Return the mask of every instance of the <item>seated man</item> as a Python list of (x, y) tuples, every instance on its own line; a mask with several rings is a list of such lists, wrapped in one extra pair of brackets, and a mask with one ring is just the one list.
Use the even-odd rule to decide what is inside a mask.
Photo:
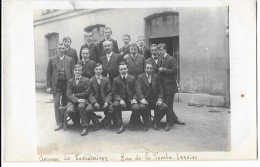
[[(128, 74), (128, 70), (127, 66), (125, 62), (121, 62), (119, 65), (119, 69), (120, 75), (114, 78), (113, 82), (112, 91), (114, 101), (113, 103), (113, 107), (119, 126), (117, 133), (118, 134), (122, 133), (124, 131), (124, 127), (122, 117), (122, 110), (131, 109), (133, 113), (138, 113), (139, 111), (139, 106), (136, 100), (136, 89), (137, 91), (136, 81), (134, 76)], [(132, 131), (132, 125), (130, 121), (129, 126)]]
[(165, 115), (167, 110), (168, 110), (168, 106), (163, 102), (164, 94), (164, 93), (161, 82), (158, 76), (158, 74), (153, 73), (154, 69), (153, 64), (148, 62), (145, 66), (145, 71), (144, 73), (139, 75), (137, 80), (138, 94), (138, 100), (140, 100), (140, 104), (139, 105), (141, 113), (144, 123), (144, 129), (142, 130), (147, 131), (149, 128), (149, 122), (150, 110), (154, 109), (154, 112), (153, 127), (155, 130), (159, 130), (158, 124)]
[[(97, 63), (94, 68), (95, 76), (90, 79), (89, 102), (90, 102), (87, 107), (86, 109), (87, 113), (91, 114), (92, 113), (95, 111), (102, 110), (104, 111), (105, 117), (102, 121), (102, 123), (104, 126), (108, 124), (111, 120), (110, 112), (111, 113), (113, 112), (112, 103), (112, 97), (110, 80), (106, 77), (102, 76), (103, 69), (102, 64), (98, 63)], [(94, 123), (94, 131), (98, 130), (100, 127), (99, 121), (97, 120), (92, 122)]]
[(88, 119), (86, 111), (86, 105), (88, 104), (87, 97), (89, 89), (90, 82), (89, 79), (82, 76), (82, 67), (80, 64), (76, 64), (74, 67), (74, 73), (75, 77), (70, 79), (68, 83), (67, 92), (66, 92), (68, 100), (69, 101), (67, 105), (67, 111), (68, 115), (75, 114), (77, 108), (80, 115), (81, 125), (83, 128), (82, 133), (81, 131), (81, 136), (83, 136), (87, 135), (88, 131)]

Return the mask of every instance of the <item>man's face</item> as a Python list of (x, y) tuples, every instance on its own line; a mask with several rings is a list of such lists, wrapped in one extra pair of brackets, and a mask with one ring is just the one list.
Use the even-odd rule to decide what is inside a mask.
[(163, 57), (165, 55), (166, 51), (166, 50), (161, 47), (161, 48), (158, 49), (158, 52), (161, 57)]
[(73, 72), (74, 72), (75, 77), (80, 77), (82, 73), (82, 68), (81, 67), (79, 68), (74, 68)]
[(138, 52), (138, 48), (133, 46), (130, 46), (130, 52), (132, 55), (136, 55)]
[(119, 67), (119, 71), (121, 75), (126, 75), (128, 73), (128, 69), (126, 65), (120, 65)]
[(130, 41), (129, 37), (125, 36), (124, 36), (122, 41), (123, 41), (125, 45), (128, 45)]
[(64, 55), (65, 50), (65, 46), (63, 45), (58, 45), (58, 54), (62, 56)]
[(66, 48), (69, 48), (71, 44), (71, 41), (69, 40), (64, 40), (63, 42)]
[(104, 49), (107, 54), (110, 54), (113, 48), (112, 45), (112, 43), (108, 42), (104, 42), (103, 45)]
[(90, 56), (89, 51), (90, 50), (82, 50), (82, 54), (81, 55), (83, 60), (88, 60)]
[(137, 42), (138, 42), (138, 44), (140, 47), (144, 46), (145, 41), (144, 38), (139, 38)]
[(86, 34), (85, 32), (85, 37), (87, 42), (90, 43), (93, 41), (93, 37), (91, 32), (87, 32)]
[(145, 71), (147, 75), (151, 75), (154, 71), (154, 69), (152, 65), (153, 64), (146, 64)]
[(100, 76), (102, 75), (103, 70), (102, 66), (99, 66), (95, 67), (94, 71), (95, 75)]
[(151, 52), (153, 56), (157, 58), (158, 56), (158, 50), (156, 46), (152, 47), (151, 48)]
[(110, 29), (105, 29), (104, 31), (104, 35), (106, 39), (110, 39), (111, 35), (112, 34)]

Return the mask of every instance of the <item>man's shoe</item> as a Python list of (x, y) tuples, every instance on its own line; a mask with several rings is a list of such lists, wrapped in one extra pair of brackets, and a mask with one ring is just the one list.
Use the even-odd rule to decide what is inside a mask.
[(153, 124), (153, 129), (156, 130), (160, 130), (160, 128), (155, 124)]
[(63, 124), (61, 123), (59, 123), (57, 128), (54, 129), (54, 131), (58, 131), (62, 129), (63, 129)]
[(81, 133), (81, 134), (79, 135), (84, 136), (88, 134), (88, 128), (84, 128)]
[(131, 124), (133, 123), (129, 123), (129, 129), (132, 131), (135, 129), (133, 125)]
[(121, 125), (117, 132), (117, 134), (119, 134), (125, 131), (124, 127), (125, 126)]
[(143, 129), (143, 131), (148, 131), (149, 130), (149, 126), (145, 126)]
[(180, 121), (182, 120), (178, 119), (174, 122), (177, 124), (181, 125), (185, 125), (187, 123)]
[(166, 126), (164, 130), (167, 131), (168, 131), (173, 127), (169, 124), (166, 124)]
[(100, 129), (101, 127), (101, 125), (99, 123), (95, 125), (94, 126), (92, 130), (92, 131), (96, 131)]

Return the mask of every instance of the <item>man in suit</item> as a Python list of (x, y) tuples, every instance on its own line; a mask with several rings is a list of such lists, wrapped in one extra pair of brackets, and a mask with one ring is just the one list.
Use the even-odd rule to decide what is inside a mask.
[(140, 108), (140, 112), (144, 121), (144, 127), (143, 131), (147, 131), (149, 128), (149, 119), (151, 110), (153, 109), (154, 111), (153, 127), (155, 130), (159, 130), (159, 126), (158, 125), (159, 123), (166, 113), (167, 109), (168, 111), (168, 106), (163, 102), (164, 98), (164, 93), (161, 81), (158, 76), (158, 74), (154, 74), (154, 68), (152, 63), (148, 62), (145, 66), (145, 71), (144, 73), (139, 75), (137, 80), (138, 90), (139, 93), (137, 95), (140, 102), (139, 106)]
[(82, 59), (77, 63), (80, 64), (81, 64), (83, 68), (82, 71), (82, 76), (83, 76), (90, 79), (91, 78), (94, 76), (94, 72), (93, 70), (96, 63), (94, 62), (96, 61), (90, 60), (90, 50), (87, 48), (83, 48), (81, 51), (81, 55)]
[[(128, 70), (127, 66), (125, 62), (121, 62), (119, 65), (119, 69), (120, 75), (117, 76), (113, 81), (112, 92), (114, 101), (113, 104), (113, 108), (117, 118), (119, 126), (117, 133), (118, 134), (122, 133), (125, 129), (124, 128), (122, 116), (122, 110), (129, 109), (131, 109), (133, 113), (138, 113), (139, 111), (139, 105), (137, 102), (137, 96), (136, 98), (137, 89), (136, 80), (134, 76), (128, 74)], [(130, 122), (129, 127), (132, 131), (132, 126)]]
[(159, 71), (160, 78), (162, 81), (165, 93), (165, 102), (168, 106), (168, 111), (166, 115), (166, 124), (165, 131), (167, 131), (171, 129), (174, 124), (178, 124), (182, 125), (186, 124), (180, 120), (176, 115), (173, 110), (173, 108), (174, 94), (178, 92), (178, 89), (176, 81), (176, 76), (178, 71), (177, 67), (177, 63), (175, 59), (167, 53), (167, 45), (162, 43), (158, 45), (158, 50), (159, 54), (162, 59), (162, 62), (160, 68), (158, 69)]
[[(130, 46), (130, 54), (129, 54), (124, 57), (124, 61), (125, 61), (128, 67), (128, 74), (132, 75), (136, 77), (144, 72), (145, 59), (143, 55), (138, 54), (138, 45), (135, 43), (131, 43)], [(141, 116), (137, 114), (139, 113), (134, 113), (134, 111), (131, 115), (130, 120), (130, 124), (134, 125), (133, 128), (135, 128), (137, 126), (142, 124), (140, 117)]]
[(74, 64), (77, 64), (78, 60), (78, 56), (76, 50), (70, 47), (71, 43), (72, 42), (70, 37), (64, 37), (63, 40), (63, 42), (66, 48), (65, 51), (65, 55), (67, 55), (67, 56), (72, 58)]
[(83, 68), (80, 64), (76, 64), (74, 67), (74, 76), (76, 77), (71, 78), (68, 83), (67, 90), (66, 94), (69, 102), (68, 101), (67, 108), (67, 112), (69, 116), (71, 115), (75, 115), (79, 114), (76, 112), (79, 112), (81, 123), (81, 127), (82, 125), (83, 129), (80, 135), (83, 136), (87, 135), (89, 130), (88, 127), (88, 117), (86, 111), (86, 106), (88, 103), (87, 99), (90, 83), (89, 79), (82, 76), (82, 68)]
[[(103, 110), (105, 115), (105, 117), (102, 121), (102, 125), (105, 126), (111, 122), (111, 113), (113, 112), (112, 103), (112, 92), (110, 80), (106, 77), (102, 76), (103, 69), (102, 65), (103, 64), (97, 63), (94, 68), (95, 76), (90, 79), (90, 91), (89, 98), (88, 98), (90, 103), (88, 105), (86, 109), (88, 114), (89, 113), (93, 113), (94, 111)], [(98, 130), (101, 127), (97, 118), (94, 124), (94, 131)]]
[(139, 46), (138, 51), (138, 53), (144, 56), (146, 60), (147, 59), (150, 57), (151, 57), (151, 53), (149, 49), (147, 47), (146, 49), (145, 42), (145, 38), (142, 34), (140, 37), (139, 35), (137, 42)]
[(93, 41), (93, 35), (91, 31), (87, 32), (85, 32), (84, 35), (85, 39), (86, 37), (86, 42), (85, 44), (81, 46), (80, 53), (80, 60), (82, 60), (82, 49), (87, 48), (88, 48), (90, 56), (89, 55), (89, 59), (97, 63), (99, 62), (99, 48), (97, 43), (96, 45)]
[(104, 56), (106, 53), (105, 49), (104, 51), (103, 42), (106, 41), (111, 41), (112, 43), (113, 52), (119, 54), (119, 51), (117, 41), (111, 38), (112, 32), (111, 28), (107, 27), (104, 27), (104, 36), (105, 38), (101, 41), (100, 41), (99, 45), (100, 53), (100, 57)]
[(150, 58), (146, 59), (146, 63), (148, 63), (148, 62), (153, 64), (154, 69), (154, 73), (158, 74), (160, 72), (158, 71), (161, 63), (161, 59), (158, 54), (157, 44), (156, 46), (156, 44), (152, 44), (151, 43), (150, 48), (152, 55)]
[[(103, 67), (103, 71), (102, 75), (108, 78), (109, 78), (111, 85), (112, 83), (114, 78), (119, 75), (119, 71), (118, 70), (119, 64), (122, 60), (122, 59), (121, 55), (118, 54), (113, 52), (112, 49), (113, 49), (113, 45), (112, 41), (104, 41), (103, 44), (104, 49), (106, 53), (107, 54), (101, 57), (100, 58), (100, 63), (101, 63)], [(115, 126), (117, 126), (118, 125), (117, 120), (115, 114), (116, 113), (111, 114), (113, 115), (112, 118)]]
[(120, 55), (123, 57), (128, 54), (130, 54), (130, 44), (131, 38), (130, 40), (130, 35), (126, 34), (123, 36), (122, 42), (123, 40), (124, 46), (123, 47), (119, 49)]
[(47, 87), (47, 92), (50, 93), (52, 92), (53, 94), (54, 103), (55, 115), (56, 122), (58, 126), (55, 130), (55, 131), (59, 130), (63, 128), (63, 119), (62, 114), (59, 109), (61, 103), (62, 106), (66, 106), (67, 103), (66, 92), (68, 80), (73, 77), (73, 69), (74, 65), (73, 60), (69, 57), (65, 55), (65, 47), (63, 43), (59, 43), (58, 46), (58, 55), (56, 55), (50, 58), (48, 63), (46, 75)]

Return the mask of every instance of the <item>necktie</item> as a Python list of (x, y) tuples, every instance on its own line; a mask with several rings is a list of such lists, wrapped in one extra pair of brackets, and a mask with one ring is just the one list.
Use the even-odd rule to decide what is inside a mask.
[(97, 76), (97, 81), (100, 86), (101, 78), (100, 76), (99, 76)]
[(78, 85), (79, 81), (80, 78), (76, 78), (76, 85)]

